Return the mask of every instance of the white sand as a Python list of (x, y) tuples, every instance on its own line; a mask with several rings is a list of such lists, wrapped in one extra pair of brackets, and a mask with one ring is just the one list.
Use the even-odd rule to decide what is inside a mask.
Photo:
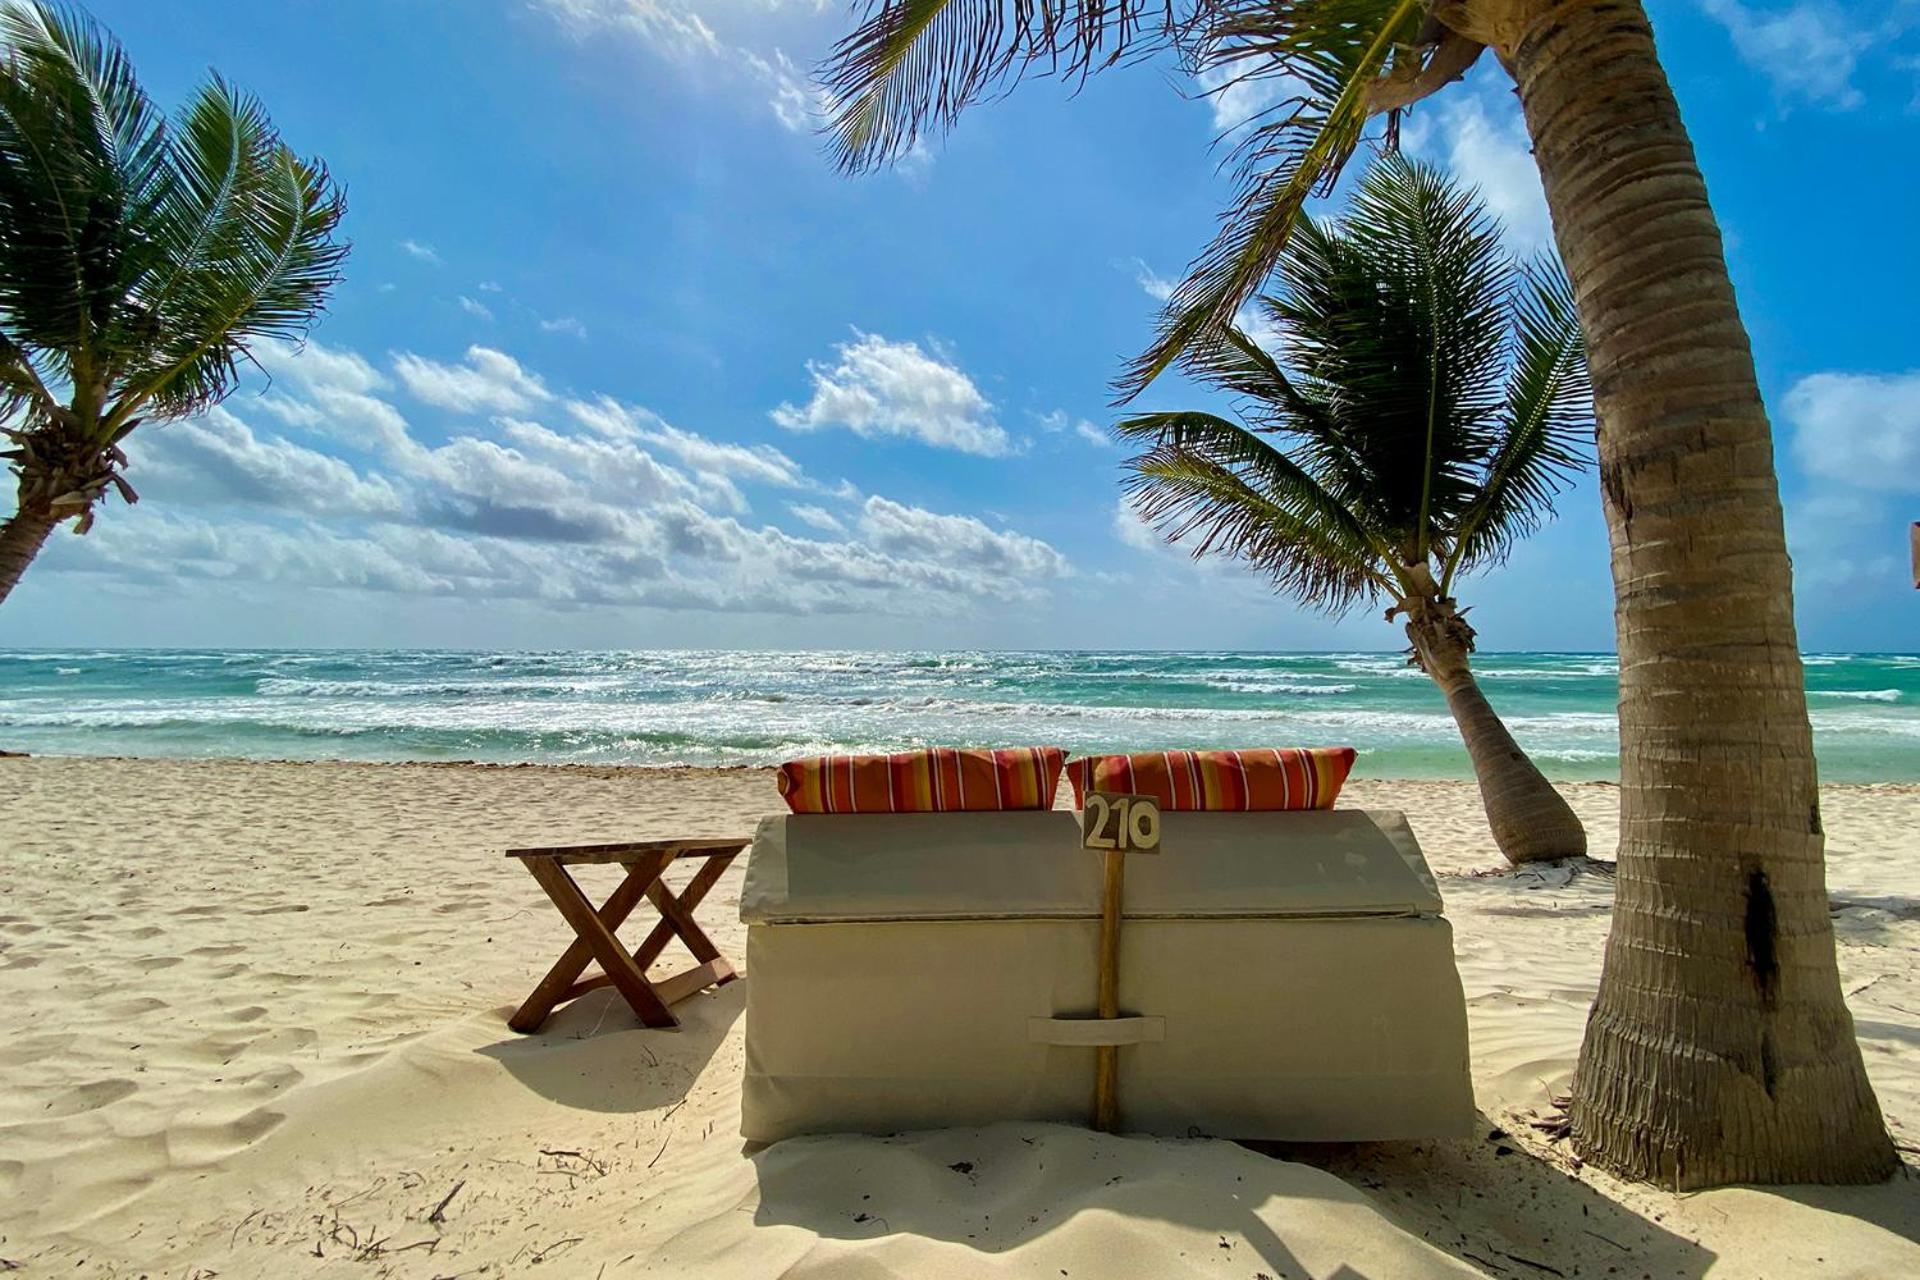
[[(682, 1031), (645, 1032), (607, 991), (562, 1010), (537, 1037), (514, 1036), (502, 1021), (569, 936), (530, 878), (499, 855), (506, 845), (748, 831), (778, 801), (764, 773), (0, 759), (0, 1267), (29, 1275), (545, 1275), (1258, 1277), (1369, 1280), (1432, 1275), (1683, 1277), (1920, 1276), (1920, 1180), (1863, 1189), (1733, 1190), (1677, 1197), (1584, 1171), (1527, 1124), (1566, 1083), (1598, 972), (1611, 883), (1562, 871), (1474, 876), (1498, 866), (1471, 784), (1355, 782), (1344, 802), (1405, 808), (1443, 881), (1469, 1001), (1475, 1081), (1488, 1124), (1476, 1142), (1257, 1152), (1226, 1143), (1102, 1137), (1066, 1127), (1011, 1125), (891, 1139), (810, 1138), (746, 1155), (736, 1134), (743, 986), (681, 1004)], [(1912, 865), (1920, 787), (1830, 787), (1825, 802), (1842, 969), (1872, 1076), (1897, 1138), (1920, 1125), (1920, 866)], [(741, 955), (737, 868), (700, 913), (724, 951)], [(1569, 788), (1599, 850), (1612, 844), (1614, 790)]]

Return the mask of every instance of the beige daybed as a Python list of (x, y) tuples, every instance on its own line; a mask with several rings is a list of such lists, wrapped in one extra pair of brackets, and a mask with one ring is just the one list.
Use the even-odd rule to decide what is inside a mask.
[[(816, 1131), (888, 1132), (1019, 1119), (1086, 1122), (1100, 1030), (1076, 1021), (1094, 1013), (1101, 858), (1081, 849), (1074, 814), (1022, 813), (779, 816), (763, 821), (753, 843), (740, 909), (749, 928), (743, 1137), (764, 1142)], [(1306, 813), (1166, 813), (1162, 854), (1128, 856), (1120, 972), (1119, 1076), (1120, 1127), (1127, 1131), (1315, 1141), (1463, 1136), (1474, 1122), (1463, 998), (1440, 896), (1404, 818), (1397, 813), (1338, 810)]]

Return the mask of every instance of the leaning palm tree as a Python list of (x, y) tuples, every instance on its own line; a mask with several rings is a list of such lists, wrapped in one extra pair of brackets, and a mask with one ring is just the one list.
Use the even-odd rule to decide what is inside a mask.
[(345, 204), (321, 164), (299, 159), (282, 142), (258, 103), (215, 77), (199, 90), (171, 127), (141, 90), (122, 47), (91, 20), (49, 3), (0, 5), (0, 429), (12, 445), (5, 453), (18, 480), (18, 510), (0, 526), (0, 600), (5, 600), (58, 524), (70, 520), (84, 534), (110, 488), (132, 503), (121, 444), (140, 424), (200, 413), (228, 395), (253, 342), (301, 336), (321, 308), (348, 247), (333, 237)]
[(1513, 863), (1584, 855), (1587, 838), (1574, 812), (1514, 740), (1478, 686), (1469, 663), (1476, 635), (1453, 596), (1457, 579), (1502, 562), (1515, 542), (1551, 513), (1551, 498), (1567, 477), (1586, 464), (1593, 421), (1582, 339), (1564, 278), (1553, 263), (1525, 271), (1502, 248), (1500, 227), (1475, 197), (1432, 168), (1390, 156), (1371, 169), (1338, 222), (1301, 221), (1280, 266), (1280, 293), (1259, 303), (1283, 339), (1286, 367), (1236, 327), (1184, 363), (1199, 380), (1239, 399), (1245, 426), (1207, 412), (1152, 413), (1126, 419), (1115, 430), (1148, 450), (1128, 463), (1133, 508), (1174, 543), (1191, 539), (1194, 553), (1231, 556), (1268, 575), (1278, 590), (1336, 614), (1386, 599), (1388, 620), (1402, 615), (1413, 662), (1439, 685), (1466, 744), (1497, 845)]
[(1884, 1179), (1898, 1167), (1841, 995), (1824, 882), (1824, 838), (1770, 428), (1707, 192), (1640, 0), (861, 0), (866, 20), (839, 45), (827, 72), (838, 155), (853, 169), (905, 154), (925, 126), (948, 127), (964, 108), (1029, 69), (1077, 75), (1170, 47), (1216, 84), (1269, 79), (1284, 98), (1241, 135), (1237, 188), (1216, 236), (1171, 298), (1156, 339), (1122, 383), (1135, 392), (1187, 351), (1221, 347), (1238, 309), (1261, 289), (1281, 258), (1305, 200), (1331, 186), (1375, 119), (1391, 143), (1401, 111), (1459, 79), (1489, 48), (1516, 88), (1585, 334), (1595, 389), (1600, 485), (1612, 543), (1621, 698), (1621, 843), (1613, 928), (1576, 1079), (1569, 1122), (1580, 1153), (1612, 1171), (1684, 1188), (1731, 1182), (1852, 1182)]

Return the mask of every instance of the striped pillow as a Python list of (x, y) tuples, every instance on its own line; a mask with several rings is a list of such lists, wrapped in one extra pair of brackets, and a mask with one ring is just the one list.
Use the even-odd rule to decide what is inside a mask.
[(1051, 810), (1065, 754), (1056, 746), (989, 750), (940, 748), (886, 755), (832, 755), (790, 761), (778, 767), (777, 781), (780, 792), (793, 813), (891, 813), (1032, 810)]
[(1331, 809), (1357, 755), (1353, 747), (1265, 749), (1241, 751), (1177, 751), (1075, 758), (1066, 768), (1079, 808), (1088, 790), (1148, 795), (1167, 811), (1265, 811)]

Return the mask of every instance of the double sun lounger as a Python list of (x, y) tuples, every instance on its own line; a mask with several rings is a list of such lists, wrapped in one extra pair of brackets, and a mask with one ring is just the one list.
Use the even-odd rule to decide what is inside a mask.
[[(883, 1133), (1014, 1120), (1084, 1122), (1094, 1092), (1096, 1053), (1118, 1062), (1118, 1127), (1130, 1132), (1299, 1141), (1364, 1141), (1465, 1136), (1474, 1122), (1463, 995), (1439, 891), (1403, 815), (1391, 811), (1165, 812), (1158, 857), (1127, 857), (1123, 928), (1117, 939), (1118, 1017), (1098, 1017), (1104, 864), (1084, 847), (1075, 814), (1031, 807), (992, 812), (800, 812), (764, 819), (753, 837), (739, 911), (749, 933), (742, 1136), (758, 1143), (819, 1131)], [(672, 1025), (672, 1001), (736, 976), (691, 916), (742, 841), (656, 843), (518, 851), (579, 936), (513, 1020), (517, 1030), (535, 1030), (553, 1004), (611, 982), (649, 1025)], [(621, 861), (629, 877), (596, 912), (563, 869), (580, 861)], [(672, 935), (683, 938), (701, 966), (651, 985), (643, 973)], [(634, 953), (612, 933), (643, 896), (663, 918)], [(686, 852), (710, 861), (682, 895), (666, 891), (659, 872)], [(601, 961), (602, 976), (579, 980), (589, 958)], [(1310, 802), (1330, 807), (1339, 778)], [(908, 775), (881, 775), (886, 796)]]
[(1134, 1132), (1316, 1142), (1465, 1136), (1474, 1122), (1464, 1002), (1440, 895), (1404, 817), (1394, 812), (1165, 813), (1161, 856), (1129, 858), (1119, 968), (1119, 1019), (1094, 1020), (1102, 860), (1083, 849), (1073, 813), (790, 814), (763, 820), (754, 838), (740, 908), (749, 933), (742, 1136), (762, 1143), (808, 1132), (884, 1132), (1018, 1120), (1085, 1122), (1099, 1043), (1120, 1043), (1119, 1127)]

